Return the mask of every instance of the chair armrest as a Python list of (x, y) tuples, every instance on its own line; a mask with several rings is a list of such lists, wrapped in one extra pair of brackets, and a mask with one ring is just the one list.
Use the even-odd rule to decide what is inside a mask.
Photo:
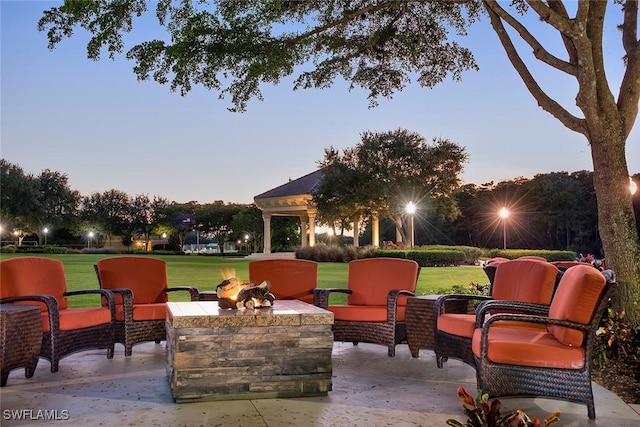
[(86, 290), (68, 291), (63, 294), (64, 297), (68, 297), (80, 295), (95, 294), (99, 294), (107, 301), (107, 305), (111, 313), (112, 322), (115, 322), (116, 318), (115, 300), (114, 291), (107, 289), (84, 289)]
[(396, 320), (397, 308), (397, 303), (399, 295), (415, 296), (415, 293), (407, 290), (399, 289), (394, 289), (389, 291), (387, 298), (387, 311), (388, 321), (395, 324)]
[(57, 333), (59, 330), (59, 308), (58, 301), (52, 295), (30, 295), (28, 296), (23, 296), (9, 297), (1, 299), (0, 303), (5, 304), (17, 302), (30, 301), (44, 303), (47, 308), (49, 325), (52, 333)]
[[(443, 295), (437, 298), (435, 305), (436, 315), (438, 316), (447, 312), (452, 312), (451, 310), (447, 311), (447, 302), (466, 302), (466, 307), (468, 307), (469, 302), (478, 301), (487, 301), (492, 300), (492, 297), (484, 295), (464, 294), (450, 294), (446, 295)], [(467, 309), (465, 311), (461, 313), (467, 313)]]
[(110, 291), (115, 295), (119, 295), (121, 296), (124, 314), (124, 322), (127, 324), (131, 324), (133, 321), (133, 307), (134, 303), (133, 298), (133, 292), (128, 288), (111, 288)]
[(352, 294), (351, 290), (343, 288), (313, 288), (314, 301), (314, 305), (323, 309), (327, 309), (329, 301), (329, 297), (331, 293), (337, 293)]
[(490, 300), (480, 303), (476, 309), (476, 328), (482, 327), (486, 315), (492, 310), (498, 310), (517, 311), (521, 314), (531, 314), (541, 316), (547, 316), (549, 312), (549, 306), (547, 305), (537, 304), (517, 301), (497, 300)]
[(190, 293), (191, 302), (192, 301), (198, 301), (199, 299), (199, 292), (197, 288), (189, 286), (180, 286), (178, 287), (174, 287), (166, 288), (164, 291), (165, 293), (181, 291), (186, 291)]

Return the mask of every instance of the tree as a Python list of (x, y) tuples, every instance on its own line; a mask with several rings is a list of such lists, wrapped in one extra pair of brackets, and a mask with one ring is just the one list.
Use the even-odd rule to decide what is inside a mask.
[[(254, 205), (249, 205), (233, 215), (230, 227), (233, 231), (233, 238), (247, 241), (248, 248), (253, 252), (256, 252), (263, 247), (263, 222), (261, 210)], [(248, 239), (244, 237), (248, 235)]]
[(4, 159), (0, 159), (0, 213), (4, 227), (8, 227), (10, 231), (18, 240), (18, 246), (21, 246), (25, 235), (36, 230), (34, 226), (35, 221), (33, 213), (40, 211), (40, 204), (38, 194), (38, 180), (30, 174), (26, 174), (20, 166), (12, 164)]
[(82, 218), (89, 224), (96, 227), (97, 231), (104, 235), (105, 243), (111, 245), (112, 237), (125, 234), (127, 227), (131, 222), (131, 201), (129, 196), (125, 192), (113, 189), (100, 193), (93, 193), (89, 196), (84, 197), (82, 203)]
[(463, 148), (448, 140), (434, 139), (430, 145), (420, 134), (401, 129), (378, 133), (363, 131), (360, 144), (345, 150), (342, 156), (332, 148), (325, 150), (325, 160), (320, 164), (327, 170), (313, 199), (325, 219), (331, 218), (333, 224), (347, 219), (356, 220), (373, 214), (393, 220), (402, 235), (404, 241), (408, 241), (407, 231), (403, 224), (404, 208), (410, 200), (424, 206), (435, 206), (447, 216), (453, 217), (457, 211), (450, 196), (459, 184), (459, 175), (467, 158)]
[(77, 222), (81, 197), (80, 193), (76, 190), (72, 190), (69, 186), (67, 175), (62, 173), (45, 169), (40, 174), (37, 178), (39, 187), (38, 190), (38, 197), (40, 208), (36, 217), (37, 225), (35, 231), (41, 245), (44, 235), (44, 229), (47, 227), (74, 229)]
[(224, 244), (232, 233), (231, 225), (233, 216), (240, 211), (240, 206), (235, 204), (226, 204), (222, 201), (216, 201), (210, 204), (198, 205), (195, 214), (196, 218), (197, 230), (205, 235), (206, 238), (213, 240), (217, 242), (220, 252), (224, 252)]
[[(234, 110), (243, 111), (249, 99), (261, 96), (260, 83), (278, 83), (284, 77), (300, 71), (293, 88), (328, 87), (338, 77), (368, 90), (370, 103), (375, 106), (377, 97), (390, 97), (414, 78), (424, 87), (432, 87), (448, 77), (459, 80), (463, 71), (477, 68), (472, 53), (448, 37), (451, 32), (464, 36), (467, 28), (485, 11), (512, 65), (537, 103), (566, 127), (585, 136), (591, 149), (599, 215), (599, 229), (607, 259), (617, 274), (619, 290), (615, 305), (626, 308), (629, 321), (640, 322), (640, 282), (640, 246), (630, 192), (625, 146), (637, 116), (640, 95), (640, 45), (638, 38), (638, 0), (615, 0), (610, 8), (621, 7), (620, 25), (624, 72), (616, 98), (607, 80), (602, 41), (608, 2), (602, 0), (567, 2), (572, 16), (562, 0), (513, 0), (506, 9), (497, 0), (402, 0), (350, 2), (341, 0), (313, 1), (214, 0), (207, 2), (162, 0), (157, 3), (156, 12), (160, 23), (171, 35), (165, 39), (145, 41), (129, 49), (127, 57), (137, 62), (133, 68), (139, 79), (153, 79), (185, 94), (196, 84), (218, 91), (221, 97), (230, 96)], [(71, 34), (77, 25), (92, 33), (88, 46), (88, 57), (98, 59), (104, 46), (112, 57), (124, 50), (123, 34), (133, 29), (133, 16), (147, 12), (147, 3), (141, 0), (111, 2), (104, 0), (67, 1), (61, 6), (47, 10), (39, 22), (39, 30), (47, 30), (50, 49)], [(575, 101), (581, 115), (575, 114), (544, 91), (513, 43), (512, 36), (519, 36), (537, 61), (575, 80), (577, 90)], [(559, 57), (535, 38), (529, 26), (540, 25), (558, 33), (563, 43), (564, 57)], [(519, 13), (540, 19), (518, 20)]]

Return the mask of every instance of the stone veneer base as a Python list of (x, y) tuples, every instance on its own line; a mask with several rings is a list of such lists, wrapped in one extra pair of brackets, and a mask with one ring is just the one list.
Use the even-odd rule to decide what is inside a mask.
[(193, 401), (296, 397), (326, 395), (332, 386), (332, 369), (331, 356), (333, 345), (333, 316), (331, 312), (297, 300), (276, 300), (273, 307), (250, 310), (228, 310), (220, 309), (217, 302), (167, 302), (167, 372), (174, 400), (179, 403)]

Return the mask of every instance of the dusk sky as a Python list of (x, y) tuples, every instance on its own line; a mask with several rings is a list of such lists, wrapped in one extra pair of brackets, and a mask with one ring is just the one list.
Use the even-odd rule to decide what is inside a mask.
[[(464, 146), (469, 156), (463, 176), (464, 182), (480, 184), (551, 172), (593, 170), (590, 150), (585, 137), (569, 130), (549, 114), (539, 108), (511, 66), (486, 18), (473, 26), (464, 44), (472, 48), (481, 71), (467, 71), (460, 82), (447, 81), (432, 90), (413, 84), (390, 100), (381, 99), (378, 108), (369, 109), (365, 91), (349, 91), (345, 82), (337, 81), (331, 89), (292, 91), (292, 78), (276, 86), (263, 86), (264, 101), (251, 100), (245, 113), (229, 113), (230, 101), (218, 99), (218, 94), (196, 86), (185, 98), (152, 81), (138, 82), (132, 70), (133, 64), (122, 56), (113, 61), (105, 55), (97, 62), (86, 59), (87, 34), (80, 30), (70, 39), (63, 40), (54, 51), (48, 51), (46, 35), (36, 29), (42, 11), (61, 3), (56, 1), (0, 1), (1, 29), (1, 157), (35, 175), (47, 168), (68, 175), (70, 187), (84, 195), (116, 188), (132, 196), (140, 194), (164, 197), (171, 201), (209, 203), (217, 200), (250, 204), (256, 195), (314, 171), (328, 146), (343, 149), (357, 144), (363, 131), (383, 132), (402, 128), (419, 133), (428, 140), (445, 138)], [(619, 8), (612, 6), (607, 17), (613, 20), (606, 30), (607, 70), (612, 91), (616, 97), (623, 68), (620, 34), (613, 26), (622, 20)], [(571, 79), (537, 66), (533, 73), (539, 75), (547, 92), (575, 114), (575, 82)], [(627, 144), (627, 158), (630, 174), (640, 173), (640, 133), (637, 122)], [(164, 37), (164, 33), (153, 33), (153, 10), (139, 29), (135, 26), (125, 51), (144, 38)], [(552, 34), (556, 54), (561, 55), (559, 36)]]

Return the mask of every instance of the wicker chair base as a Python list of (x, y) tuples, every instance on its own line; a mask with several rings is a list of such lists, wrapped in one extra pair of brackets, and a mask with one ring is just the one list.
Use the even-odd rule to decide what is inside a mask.
[(103, 349), (107, 349), (107, 358), (112, 359), (114, 355), (114, 349), (115, 335), (113, 327), (111, 323), (82, 329), (67, 331), (60, 331), (55, 338), (51, 332), (43, 333), (42, 345), (40, 355), (43, 358), (51, 361), (51, 373), (58, 372), (60, 359), (68, 355), (78, 352), (98, 348)]
[(153, 341), (158, 342), (166, 340), (166, 330), (165, 319), (160, 320), (140, 321), (135, 321), (125, 325), (125, 321), (120, 321), (116, 322), (116, 342), (123, 344), (125, 348), (125, 356), (132, 356), (132, 348), (134, 344), (147, 341)]
[(388, 348), (388, 356), (391, 357), (395, 356), (395, 345), (407, 342), (406, 325), (404, 322), (397, 322), (394, 327), (393, 323), (360, 322), (335, 320), (333, 325), (334, 341), (351, 342), (355, 344), (362, 342), (386, 345)]
[[(481, 369), (477, 369), (477, 387), (492, 397), (507, 396), (540, 396), (559, 399), (573, 402), (586, 404), (589, 418), (596, 419), (590, 368), (584, 368), (579, 370), (569, 369), (555, 369), (496, 364), (484, 361)], [(476, 364), (482, 363), (480, 359), (476, 358)]]
[(460, 360), (474, 368), (476, 367), (476, 362), (472, 350), (472, 344), (470, 338), (450, 334), (436, 329), (435, 336), (435, 346), (434, 350), (436, 358), (437, 367), (442, 368), (444, 363), (449, 358)]

